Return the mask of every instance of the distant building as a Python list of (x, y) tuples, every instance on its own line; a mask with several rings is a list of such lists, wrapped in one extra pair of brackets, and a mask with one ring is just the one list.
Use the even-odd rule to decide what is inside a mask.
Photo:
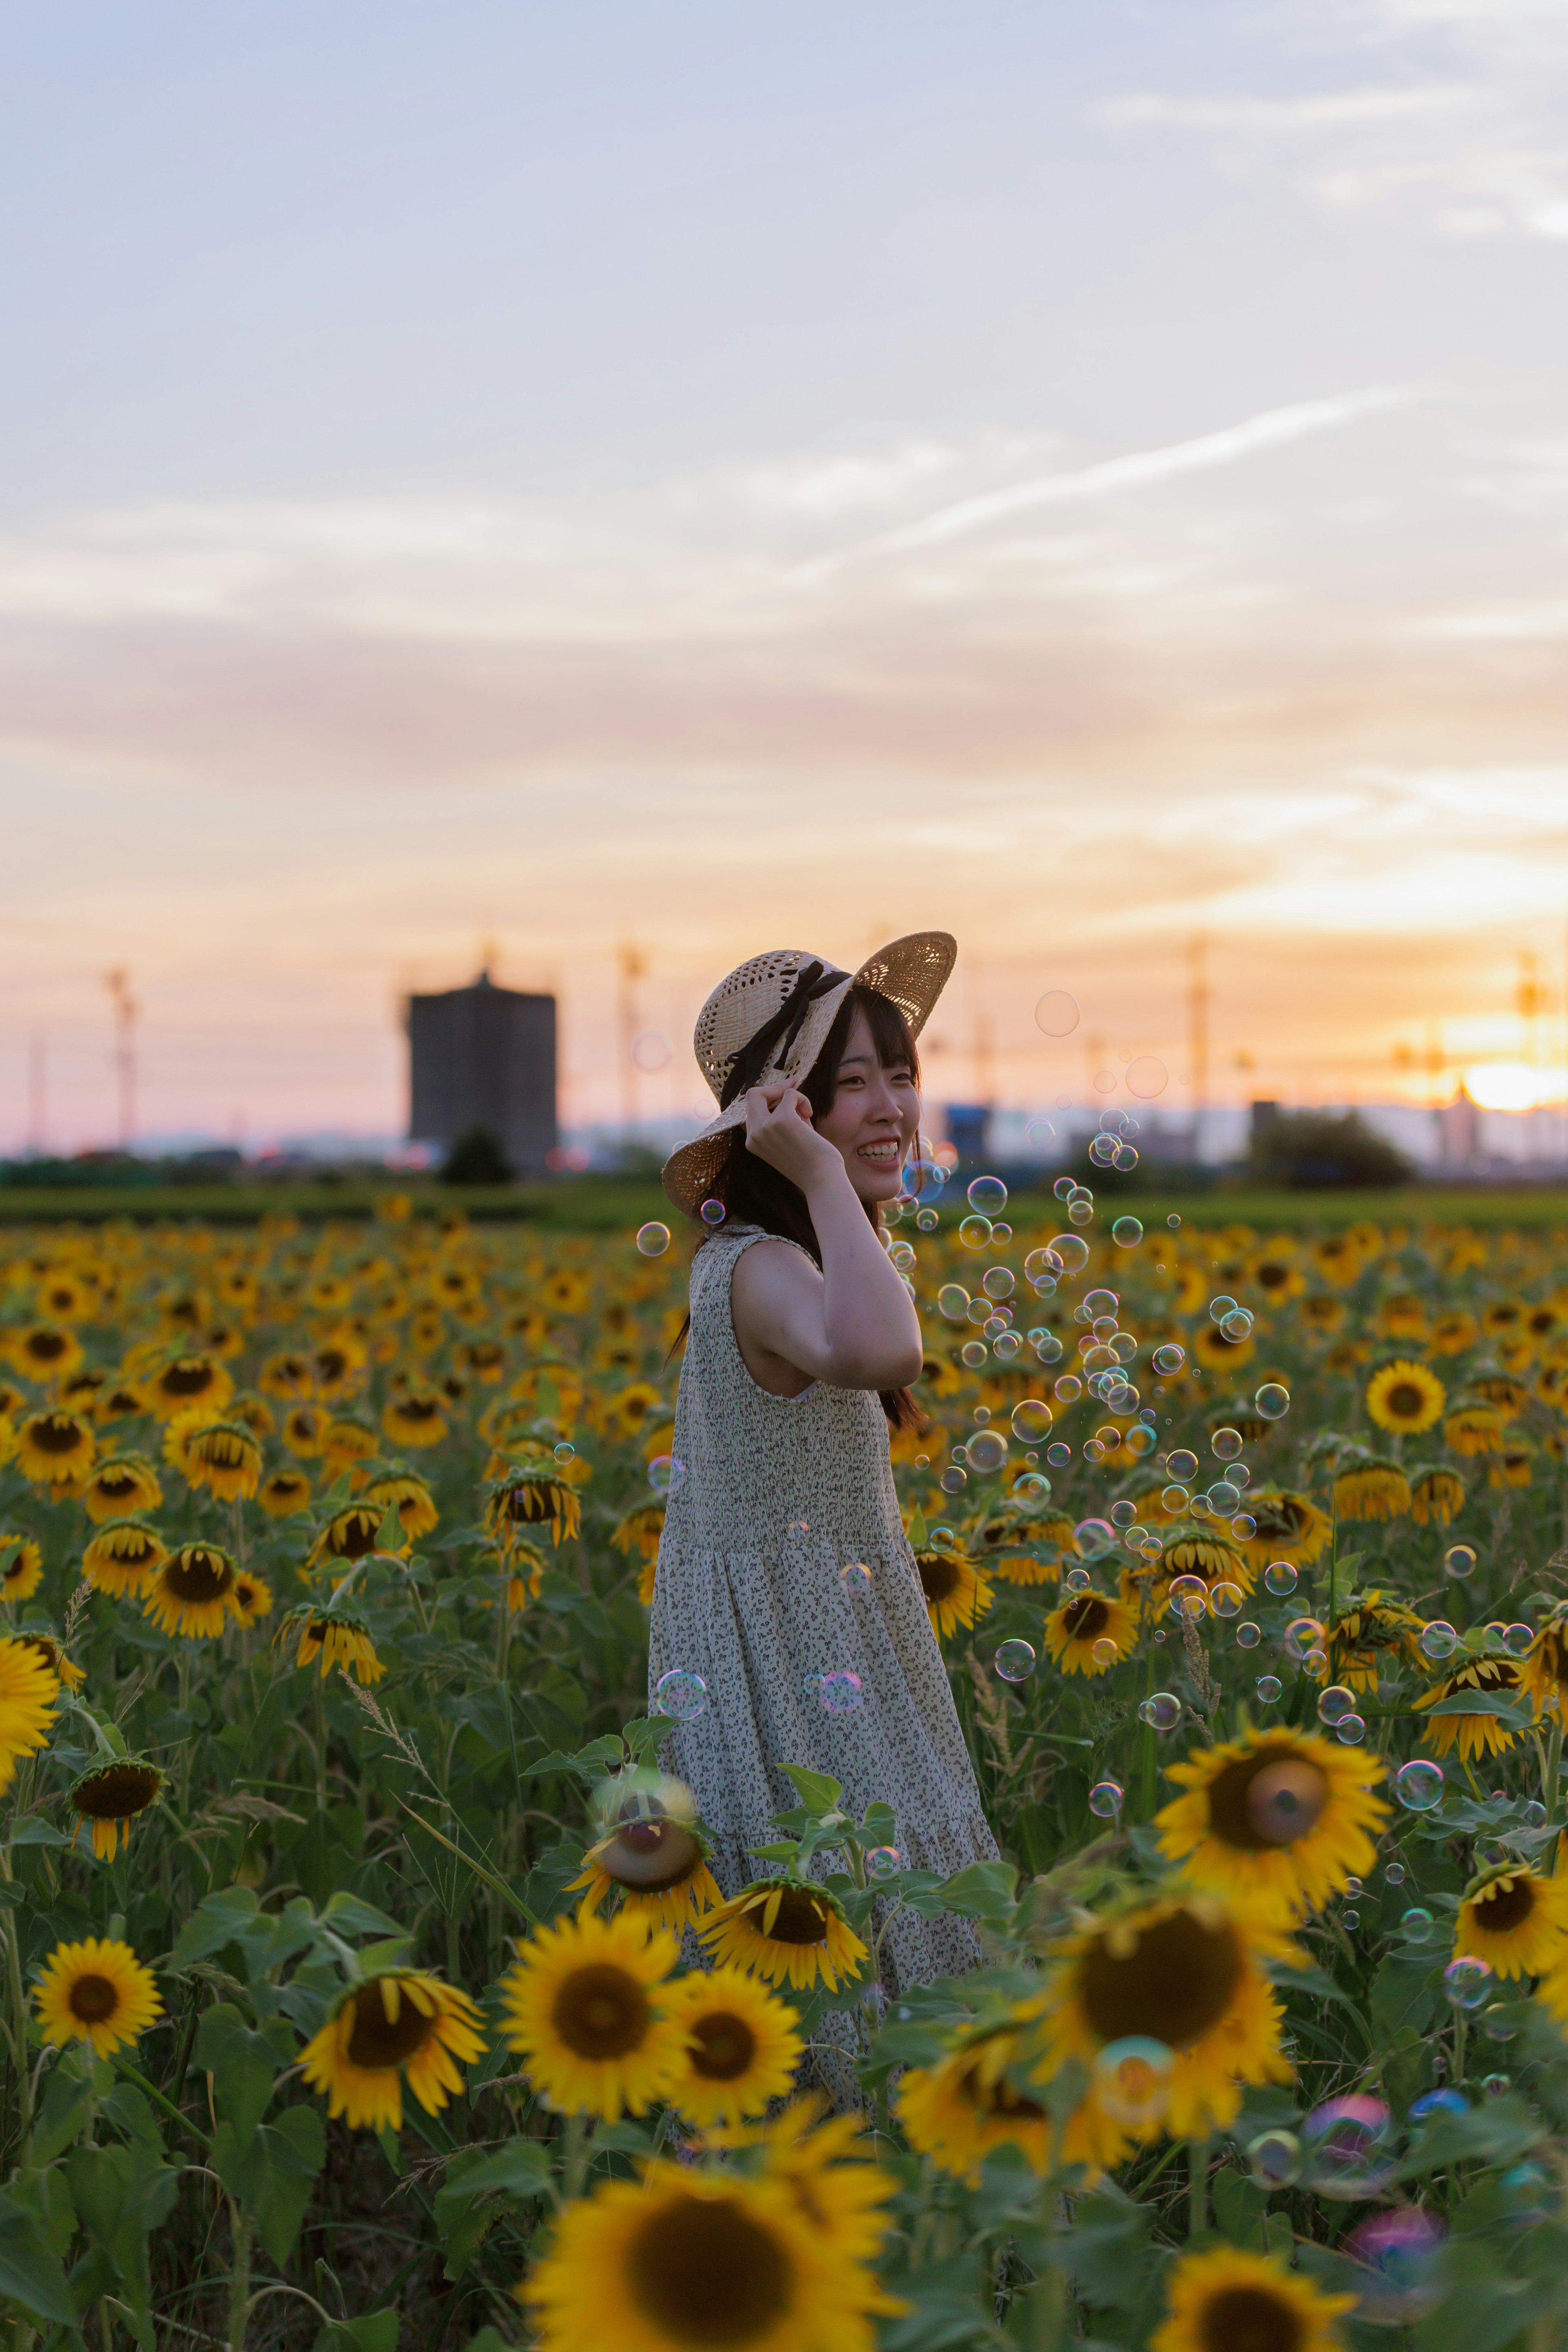
[(406, 1006), (406, 1025), (410, 1052), (410, 1139), (447, 1147), (476, 1126), (487, 1129), (499, 1139), (513, 1169), (521, 1175), (541, 1175), (557, 1144), (556, 1061), (556, 1004), (553, 996), (500, 989), (483, 971), (472, 986), (438, 994), (411, 996)]
[(1462, 1082), (1453, 1101), (1436, 1111), (1440, 1163), (1447, 1167), (1470, 1171), (1482, 1162), (1480, 1112)]
[(957, 1152), (959, 1168), (967, 1170), (982, 1166), (988, 1155), (992, 1108), (987, 1104), (947, 1104), (943, 1112), (948, 1139)]

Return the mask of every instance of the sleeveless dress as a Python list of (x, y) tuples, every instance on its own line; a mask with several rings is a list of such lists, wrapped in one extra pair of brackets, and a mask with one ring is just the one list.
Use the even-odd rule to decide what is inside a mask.
[[(816, 1383), (792, 1400), (763, 1391), (744, 1366), (731, 1325), (731, 1280), (737, 1259), (765, 1234), (738, 1225), (700, 1247), (690, 1278), (691, 1327), (680, 1378), (671, 1451), (685, 1475), (669, 1499), (658, 1562), (649, 1643), (649, 1687), (673, 1668), (700, 1675), (709, 1693), (704, 1713), (674, 1730), (662, 1750), (666, 1766), (692, 1790), (715, 1845), (710, 1866), (726, 1897), (777, 1868), (743, 1852), (776, 1837), (769, 1818), (799, 1801), (779, 1766), (786, 1761), (834, 1776), (855, 1816), (874, 1798), (893, 1806), (897, 1844), (905, 1867), (950, 1874), (996, 1853), (900, 1513), (889, 1464), (888, 1426), (877, 1394)], [(968, 1969), (979, 1958), (973, 1927), (954, 1914), (929, 1920), (897, 1910), (880, 1939), (883, 1994)], [(847, 1669), (860, 1677), (859, 1704), (830, 1713), (805, 1679)], [(858, 1591), (840, 1574), (851, 1563), (870, 1570)], [(818, 1876), (843, 1866), (842, 1855), (814, 1857)]]

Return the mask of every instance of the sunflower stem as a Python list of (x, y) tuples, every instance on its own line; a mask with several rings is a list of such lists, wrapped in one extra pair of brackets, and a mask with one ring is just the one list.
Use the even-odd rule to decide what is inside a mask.
[(587, 2116), (575, 2112), (566, 2117), (563, 2186), (565, 2198), (574, 2199), (581, 2195), (592, 2154), (591, 2125)]
[(1189, 2141), (1189, 2234), (1195, 2237), (1207, 2228), (1207, 2198), (1211, 2144), (1209, 2138)]
[(230, 2209), (233, 2253), (230, 2284), (227, 2343), (229, 2352), (243, 2352), (250, 2311), (250, 2262), (251, 2231), (247, 2211), (232, 2200)]
[[(7, 1984), (12, 2019), (15, 2067), (19, 2113), (19, 2165), (29, 2162), (33, 2108), (33, 2088), (27, 2060), (27, 2012), (20, 1963), (17, 1911), (8, 1907), (5, 1916), (5, 1934)], [(9, 1851), (0, 1850), (0, 1874), (8, 1881), (12, 1875)]]
[[(1549, 1827), (1555, 1826), (1558, 1821), (1559, 1781), (1563, 1735), (1563, 1724), (1560, 1716), (1553, 1723), (1549, 1740), (1542, 1790)], [(1553, 1841), (1551, 1851), (1550, 1874), (1556, 1875), (1558, 1841)]]

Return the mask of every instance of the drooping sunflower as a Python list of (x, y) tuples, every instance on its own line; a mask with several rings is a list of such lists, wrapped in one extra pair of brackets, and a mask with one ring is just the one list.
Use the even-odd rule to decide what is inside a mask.
[(1270, 1918), (1282, 1919), (1321, 1906), (1351, 1876), (1369, 1874), (1375, 1864), (1375, 1837), (1390, 1811), (1373, 1790), (1385, 1768), (1378, 1756), (1281, 1727), (1252, 1731), (1239, 1740), (1192, 1753), (1184, 1761), (1167, 1767), (1168, 1777), (1184, 1791), (1154, 1817), (1162, 1849), (1195, 1884), (1241, 1900)]
[(657, 1499), (633, 1506), (617, 1523), (610, 1537), (613, 1548), (636, 1557), (642, 1563), (637, 1599), (646, 1606), (651, 1606), (655, 1571), (667, 1508), (666, 1503)]
[(72, 1839), (73, 1845), (84, 1820), (91, 1824), (92, 1849), (96, 1858), (112, 1863), (121, 1837), (129, 1843), (130, 1823), (151, 1808), (160, 1798), (167, 1780), (161, 1769), (144, 1758), (132, 1756), (115, 1759), (80, 1775), (68, 1792), (77, 1818)]
[[(348, 1505), (332, 1515), (318, 1535), (308, 1554), (307, 1566), (314, 1569), (328, 1563), (353, 1562), (380, 1549), (378, 1539), (383, 1519), (390, 1510), (362, 1501)], [(401, 1544), (397, 1548), (399, 1556), (407, 1547)]]
[(33, 1538), (18, 1533), (0, 1533), (0, 1598), (11, 1603), (28, 1599), (37, 1589), (42, 1580), (42, 1559), (40, 1548)]
[[(1121, 1601), (1088, 1590), (1074, 1593), (1044, 1621), (1044, 1640), (1053, 1661), (1062, 1671), (1092, 1677), (1110, 1671), (1130, 1654), (1137, 1644), (1139, 1619), (1136, 1612)], [(1114, 1657), (1096, 1656), (1096, 1651), (1107, 1641), (1114, 1646)]]
[(363, 1342), (350, 1329), (341, 1326), (332, 1337), (322, 1340), (314, 1350), (313, 1360), (316, 1397), (326, 1402), (339, 1402), (352, 1394), (362, 1385), (369, 1353)]
[(636, 1817), (618, 1821), (584, 1854), (583, 1872), (569, 1884), (569, 1891), (585, 1890), (584, 1910), (595, 1913), (618, 1889), (624, 1913), (646, 1924), (679, 1933), (721, 1906), (723, 1896), (709, 1867), (707, 1842), (694, 1822), (640, 1812)]
[(149, 1410), (160, 1420), (166, 1421), (198, 1409), (215, 1415), (220, 1412), (233, 1392), (235, 1383), (224, 1362), (208, 1353), (190, 1353), (168, 1359), (142, 1382), (142, 1390)]
[(434, 1389), (412, 1388), (388, 1399), (381, 1415), (382, 1430), (396, 1443), (419, 1448), (438, 1444), (447, 1434), (446, 1401)]
[(266, 1358), (258, 1377), (258, 1385), (263, 1393), (284, 1402), (304, 1402), (313, 1393), (314, 1373), (310, 1358), (296, 1351), (283, 1351)]
[(312, 1497), (311, 1481), (303, 1472), (279, 1468), (272, 1472), (261, 1482), (257, 1497), (262, 1510), (275, 1519), (295, 1515), (308, 1508)]
[[(1506, 1696), (1525, 1688), (1522, 1662), (1512, 1658), (1486, 1655), (1469, 1660), (1412, 1703), (1416, 1710), (1432, 1707), (1443, 1701), (1474, 1692)], [(1437, 1754), (1447, 1754), (1457, 1743), (1462, 1759), (1468, 1761), (1472, 1756), (1500, 1753), (1512, 1746), (1520, 1735), (1490, 1713), (1448, 1715), (1431, 1719), (1426, 1728)]]
[(363, 1500), (383, 1511), (396, 1508), (405, 1540), (417, 1540), (431, 1532), (438, 1523), (439, 1515), (427, 1482), (416, 1474), (405, 1471), (395, 1471), (371, 1477), (363, 1491)]
[(46, 1384), (73, 1371), (82, 1361), (82, 1348), (74, 1333), (56, 1325), (42, 1323), (25, 1328), (10, 1340), (9, 1352), (12, 1362), (23, 1376), (37, 1384)]
[(992, 1608), (994, 1597), (990, 1580), (958, 1549), (943, 1553), (926, 1550), (916, 1551), (914, 1559), (931, 1622), (939, 1638), (945, 1638), (962, 1627), (971, 1627)]
[(1531, 1390), (1528, 1382), (1521, 1377), (1493, 1369), (1480, 1368), (1471, 1374), (1468, 1383), (1469, 1394), (1492, 1407), (1505, 1421), (1514, 1418), (1524, 1410), (1530, 1401)]
[(1169, 2315), (1150, 2340), (1150, 2352), (1343, 2352), (1344, 2340), (1336, 2322), (1357, 2303), (1354, 2294), (1330, 2294), (1276, 2259), (1227, 2244), (1182, 2257), (1168, 2274)]
[(1376, 1370), (1367, 1387), (1364, 1401), (1367, 1415), (1377, 1427), (1394, 1433), (1416, 1435), (1434, 1426), (1442, 1415), (1447, 1394), (1443, 1382), (1424, 1363), (1399, 1358)]
[(17, 1630), (11, 1638), (32, 1648), (63, 1688), (74, 1693), (82, 1686), (86, 1679), (85, 1672), (69, 1657), (62, 1643), (47, 1629), (32, 1623)]
[(917, 2152), (930, 2157), (942, 2171), (972, 2184), (977, 2183), (984, 2158), (1005, 2144), (1017, 2147), (1034, 2169), (1042, 2174), (1049, 2170), (1052, 2119), (1048, 2109), (1019, 2084), (1037, 2010), (1034, 2003), (1019, 2003), (1000, 2021), (963, 2032), (953, 2048), (932, 2067), (908, 2069), (899, 2084), (898, 2109), (907, 2137)]
[(1215, 1323), (1207, 1322), (1196, 1332), (1192, 1343), (1191, 1355), (1205, 1370), (1226, 1373), (1247, 1363), (1256, 1352), (1256, 1342), (1250, 1335), (1234, 1340)]
[(1382, 1665), (1395, 1665), (1402, 1660), (1419, 1666), (1425, 1663), (1419, 1642), (1425, 1622), (1418, 1613), (1372, 1587), (1364, 1595), (1349, 1595), (1342, 1613), (1334, 1621), (1328, 1645), (1330, 1680), (1359, 1691), (1375, 1693)]
[(543, 1449), (531, 1447), (520, 1451), (494, 1483), (486, 1509), (486, 1527), (500, 1549), (505, 1550), (520, 1528), (549, 1526), (553, 1544), (576, 1537), (581, 1529), (581, 1502), (572, 1485), (561, 1475), (561, 1465)]
[(1500, 1451), (1490, 1458), (1488, 1465), (1488, 1484), (1492, 1486), (1529, 1486), (1532, 1482), (1532, 1460), (1535, 1449), (1532, 1441), (1511, 1435), (1505, 1442)]
[(1447, 1527), (1462, 1509), (1466, 1496), (1465, 1484), (1458, 1473), (1443, 1465), (1415, 1467), (1409, 1474), (1412, 1500), (1412, 1516), (1416, 1524)]
[(456, 1354), (468, 1372), (486, 1386), (498, 1383), (505, 1369), (508, 1352), (504, 1342), (493, 1339), (479, 1339), (461, 1344)]
[(560, 2110), (618, 2118), (625, 2108), (635, 2115), (667, 2095), (684, 2069), (685, 2039), (672, 2014), (672, 1989), (667, 1986), (679, 1951), (675, 1938), (659, 1929), (649, 1936), (645, 1921), (624, 1916), (608, 1920), (581, 1914), (539, 1930), (501, 1980), (503, 2031), (537, 2090)]
[(247, 1429), (252, 1436), (259, 1441), (274, 1436), (277, 1427), (277, 1418), (267, 1400), (255, 1391), (237, 1391), (230, 1399), (225, 1410), (225, 1417)]
[[(903, 2309), (882, 2292), (868, 2261), (858, 2260), (834, 2233), (815, 2226), (789, 2179), (703, 2170), (658, 2159), (643, 2168), (639, 2181), (611, 2181), (563, 2209), (555, 2224), (550, 2250), (535, 2263), (519, 2294), (535, 2315), (540, 2352), (582, 2352), (584, 2346), (614, 2345), (616, 2352), (686, 2352), (697, 2347), (735, 2352), (871, 2352), (870, 2314)], [(879, 2174), (879, 2200), (892, 2193), (892, 2181)]]
[(96, 1455), (96, 1442), (91, 1424), (81, 1413), (69, 1411), (45, 1411), (26, 1416), (18, 1426), (14, 1458), (23, 1475), (32, 1484), (48, 1486), (56, 1501), (80, 1490), (86, 1483)]
[(163, 1501), (162, 1488), (153, 1465), (142, 1454), (131, 1452), (113, 1454), (100, 1461), (92, 1470), (82, 1489), (82, 1499), (89, 1517), (97, 1524), (158, 1508)]
[(321, 1456), (330, 1416), (323, 1409), (314, 1404), (292, 1404), (284, 1415), (281, 1430), (282, 1442), (296, 1457), (304, 1460), (313, 1460)]
[(1568, 1686), (1568, 1602), (1559, 1603), (1537, 1632), (1525, 1661), (1521, 1685), (1533, 1698), (1538, 1715), (1552, 1713), (1562, 1718), (1564, 1688)]
[(1377, 1308), (1376, 1323), (1379, 1333), (1384, 1338), (1393, 1340), (1405, 1340), (1424, 1344), (1427, 1339), (1430, 1326), (1425, 1299), (1416, 1292), (1385, 1293)]
[(1430, 1352), (1444, 1356), (1456, 1356), (1464, 1353), (1475, 1344), (1479, 1335), (1476, 1318), (1466, 1310), (1449, 1310), (1435, 1318), (1427, 1343)]
[[(1065, 2130), (1065, 2158), (1107, 2168), (1119, 2161), (1128, 2144), (1159, 2136), (1200, 2139), (1226, 2127), (1237, 2113), (1246, 2083), (1289, 2082), (1292, 2072), (1280, 2049), (1282, 2011), (1264, 1972), (1264, 1958), (1300, 1958), (1293, 1947), (1260, 1919), (1202, 1893), (1178, 1894), (1096, 1917), (1059, 1944), (1058, 1968), (1041, 1998), (1043, 2047), (1034, 2079), (1046, 2082), (1074, 2059), (1091, 2071), (1090, 2088)], [(1101, 2051), (1128, 2039), (1163, 2043), (1173, 2053), (1167, 2099), (1160, 2111), (1132, 2121), (1107, 2111), (1091, 2076)]]
[(1298, 1314), (1309, 1331), (1316, 1336), (1331, 1337), (1344, 1326), (1347, 1311), (1344, 1301), (1328, 1293), (1319, 1292), (1303, 1297), (1299, 1302)]
[(1225, 1581), (1235, 1584), (1245, 1593), (1252, 1591), (1256, 1573), (1241, 1540), (1231, 1535), (1226, 1522), (1201, 1524), (1176, 1523), (1166, 1532), (1163, 1550), (1149, 1577), (1157, 1605), (1163, 1605), (1169, 1584), (1179, 1576), (1197, 1576), (1209, 1590)]
[(1278, 1559), (1301, 1568), (1311, 1567), (1331, 1541), (1332, 1519), (1303, 1493), (1283, 1487), (1268, 1486), (1247, 1492), (1242, 1508), (1255, 1520), (1256, 1534), (1241, 1542), (1242, 1556), (1257, 1573)]
[(794, 2010), (756, 1979), (735, 1966), (692, 1971), (670, 1990), (670, 2018), (686, 2037), (685, 2063), (668, 2096), (687, 2121), (702, 2127), (734, 2124), (764, 2112), (770, 2101), (789, 2094), (804, 2046)]
[(186, 1435), (181, 1454), (186, 1481), (194, 1487), (205, 1487), (219, 1500), (249, 1499), (256, 1494), (262, 1470), (262, 1452), (252, 1433), (242, 1425), (229, 1421), (214, 1421), (198, 1425)]
[(346, 1676), (352, 1672), (363, 1686), (380, 1680), (386, 1671), (374, 1648), (367, 1623), (362, 1619), (341, 1612), (322, 1612), (308, 1606), (291, 1612), (282, 1620), (275, 1640), (299, 1635), (295, 1662), (296, 1668), (307, 1668), (320, 1657), (320, 1671), (323, 1680), (335, 1664)]
[(220, 1635), (234, 1609), (235, 1562), (228, 1553), (214, 1544), (197, 1542), (185, 1545), (168, 1554), (144, 1584), (143, 1612), (169, 1634), (210, 1639)]
[(467, 1994), (424, 1972), (397, 1970), (371, 1978), (343, 1993), (331, 2017), (300, 2054), (301, 2072), (311, 2087), (328, 2095), (330, 2118), (344, 2116), (351, 2128), (402, 2130), (404, 2084), (427, 2114), (437, 2114), (465, 2084), (458, 2066), (478, 2060), (485, 2048), (479, 2011)]
[(1503, 1418), (1495, 1407), (1482, 1401), (1461, 1401), (1447, 1416), (1443, 1424), (1444, 1442), (1448, 1450), (1467, 1459), (1499, 1453), (1504, 1442)]
[(985, 1575), (1025, 1587), (1060, 1580), (1064, 1559), (1077, 1561), (1073, 1520), (1067, 1514), (1038, 1514), (1020, 1506), (1007, 1505), (987, 1517), (978, 1532)]
[(1334, 1479), (1332, 1491), (1335, 1511), (1342, 1520), (1387, 1521), (1408, 1514), (1412, 1501), (1408, 1479), (1402, 1466), (1391, 1458), (1360, 1451), (1346, 1457)]
[(1490, 1871), (1468, 1890), (1458, 1910), (1454, 1955), (1484, 1958), (1499, 1977), (1525, 1977), (1546, 1974), (1568, 1960), (1568, 1880), (1541, 1877), (1531, 1869), (1516, 1864)]
[(322, 1436), (321, 1457), (326, 1475), (331, 1479), (349, 1471), (353, 1486), (360, 1486), (365, 1475), (363, 1465), (376, 1459), (382, 1452), (381, 1440), (370, 1423), (351, 1416), (340, 1414), (329, 1419)]
[(546, 1556), (538, 1546), (524, 1538), (513, 1539), (504, 1559), (498, 1558), (489, 1563), (506, 1576), (506, 1607), (511, 1613), (521, 1612), (540, 1594), (547, 1564)]
[(88, 2041), (100, 2059), (133, 2042), (162, 2014), (163, 2006), (152, 1972), (140, 1962), (132, 1948), (123, 1942), (89, 1938), (81, 1942), (57, 1945), (45, 1962), (33, 1991), (44, 2040), (60, 2046), (74, 2039)]
[(234, 1590), (234, 1619), (244, 1630), (252, 1627), (274, 1607), (274, 1597), (271, 1588), (261, 1577), (247, 1570), (240, 1570), (237, 1575)]
[(36, 1752), (47, 1743), (59, 1697), (60, 1683), (37, 1648), (17, 1638), (0, 1638), (0, 1791), (11, 1784), (19, 1759)]
[(773, 1982), (807, 1990), (820, 1980), (831, 1990), (857, 1977), (867, 1958), (867, 1947), (847, 1923), (837, 1898), (822, 1885), (792, 1876), (775, 1876), (753, 1882), (708, 1916), (697, 1932), (717, 1961), (731, 1961)]

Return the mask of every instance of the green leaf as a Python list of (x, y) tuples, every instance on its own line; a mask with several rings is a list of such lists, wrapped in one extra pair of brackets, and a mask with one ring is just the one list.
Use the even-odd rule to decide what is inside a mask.
[[(242, 2147), (247, 2145), (269, 2105), (278, 2067), (274, 2052), (265, 2035), (249, 2030), (237, 2009), (227, 2003), (217, 2003), (203, 2015), (196, 2042), (196, 2063), (213, 2075), (216, 2100), (221, 2119), (231, 2125), (236, 2140)], [(215, 2139), (215, 2167), (228, 2187), (234, 2188), (217, 2159), (218, 2142)]]
[(170, 1965), (175, 1971), (188, 1967), (195, 1961), (210, 1957), (237, 1937), (259, 1914), (259, 1902), (253, 1889), (232, 1886), (207, 1896), (184, 1926), (171, 1953)]
[(510, 2352), (510, 2348), (494, 2327), (487, 2326), (469, 2340), (466, 2352)]
[(123, 2294), (140, 2314), (148, 2308), (151, 2298), (149, 2237), (173, 2207), (178, 2189), (178, 2174), (173, 2166), (147, 2164), (136, 2149), (121, 2146), (74, 2147), (65, 2159), (65, 2170), (83, 2232), (112, 2265)]
[(943, 1908), (990, 1922), (1008, 1920), (1014, 1912), (1018, 1873), (1015, 1865), (997, 1859), (973, 1864), (944, 1880), (939, 1895)]
[[(553, 1749), (539, 1761), (525, 1768), (523, 1777), (542, 1777), (551, 1773), (570, 1772), (592, 1782), (602, 1778), (605, 1769), (623, 1761), (625, 1751), (620, 1735), (604, 1735), (570, 1757)], [(661, 1725), (660, 1738), (668, 1731), (668, 1724), (667, 1720)]]
[(363, 2317), (332, 2322), (319, 2333), (312, 2352), (396, 2352), (400, 2331), (399, 2314), (390, 2310)]
[(743, 1849), (750, 1858), (794, 1862), (801, 1853), (800, 1842), (792, 1838), (778, 1841), (763, 1845)]
[(341, 1935), (374, 1934), (389, 1937), (401, 1936), (404, 1932), (396, 1922), (367, 1902), (345, 1890), (339, 1890), (331, 1896), (320, 1915), (322, 1921)]
[(47, 2080), (40, 2106), (34, 2125), (31, 2153), (35, 2165), (48, 2164), (79, 2136), (87, 2116), (92, 2088), (89, 2076), (79, 2076), (58, 2063)]
[(316, 2108), (299, 2104), (283, 2110), (258, 2134), (266, 2169), (261, 2195), (255, 2200), (258, 2231), (267, 2252), (280, 2267), (288, 2262), (310, 2203), (314, 2185), (326, 2157), (325, 2126)]
[(1261, 2252), (1265, 2248), (1264, 2222), (1269, 2192), (1258, 2188), (1239, 2171), (1226, 2165), (1213, 2172), (1211, 2192), (1215, 2216), (1226, 2237), (1234, 2244)]
[(1521, 1729), (1529, 1727), (1534, 1722), (1534, 1710), (1531, 1700), (1515, 1698), (1504, 1694), (1477, 1690), (1458, 1695), (1420, 1711), (1426, 1719), (1468, 1716), (1484, 1716), (1497, 1718), (1505, 1727)]
[(60, 2260), (53, 2251), (38, 2221), (13, 2198), (0, 2192), (0, 2294), (42, 2322), (72, 2325), (76, 2316), (75, 2305)]
[(825, 1813), (837, 1809), (842, 1793), (841, 1783), (829, 1776), (791, 1763), (783, 1763), (780, 1768), (794, 1786), (805, 1807), (814, 1813)]

